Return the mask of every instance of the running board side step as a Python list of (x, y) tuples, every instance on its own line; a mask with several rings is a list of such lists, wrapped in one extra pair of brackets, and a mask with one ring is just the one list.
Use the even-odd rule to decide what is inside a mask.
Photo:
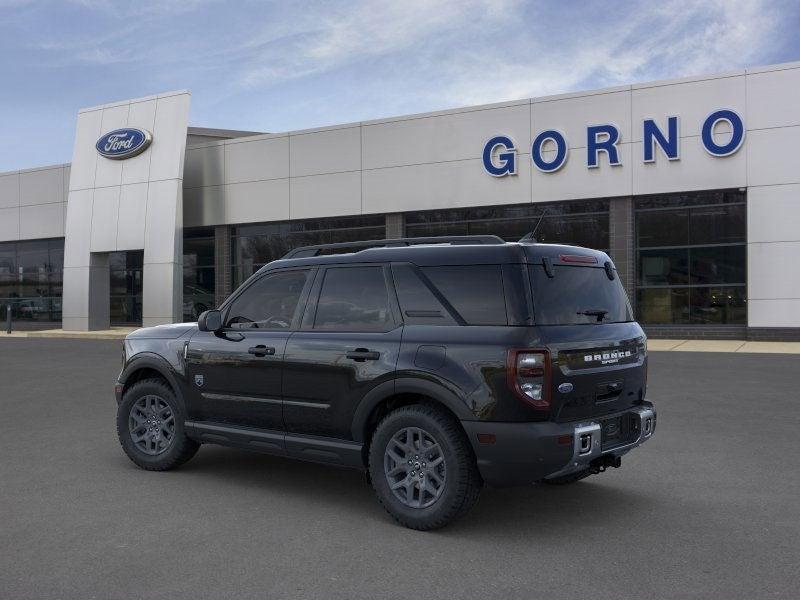
[(313, 462), (332, 464), (363, 470), (365, 466), (362, 453), (363, 444), (351, 441), (324, 437), (292, 434), (281, 431), (233, 426), (207, 422), (185, 421), (185, 428), (189, 437), (203, 443), (211, 443), (274, 455), (285, 456)]

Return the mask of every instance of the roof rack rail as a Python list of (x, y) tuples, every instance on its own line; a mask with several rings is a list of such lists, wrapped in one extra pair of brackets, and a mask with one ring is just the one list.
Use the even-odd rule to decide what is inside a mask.
[(506, 243), (503, 239), (494, 235), (476, 235), (474, 236), (448, 236), (430, 237), (402, 238), (334, 243), (298, 247), (288, 252), (282, 259), (314, 257), (318, 255), (321, 251), (329, 249), (350, 248), (368, 249), (369, 248), (406, 246), (426, 244), (451, 244), (455, 245), (476, 244), (484, 244), (493, 245)]

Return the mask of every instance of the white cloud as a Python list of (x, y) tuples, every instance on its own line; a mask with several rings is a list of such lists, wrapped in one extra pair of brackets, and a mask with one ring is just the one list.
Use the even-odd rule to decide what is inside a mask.
[[(177, 70), (201, 66), (222, 78), (214, 84), (232, 96), (240, 90), (264, 89), (353, 67), (363, 70), (361, 80), (388, 81), (404, 77), (405, 92), (445, 105), (473, 104), (571, 91), (583, 86), (615, 85), (650, 79), (716, 72), (759, 62), (775, 42), (775, 30), (781, 18), (779, 7), (765, 0), (674, 0), (664, 3), (615, 4), (611, 11), (606, 3), (565, 4), (555, 7), (548, 3), (511, 0), (362, 0), (347, 3), (265, 4), (242, 6), (240, 20), (229, 20), (225, 10), (236, 12), (232, 5), (207, 6), (213, 0), (146, 0), (121, 9), (107, 0), (71, 0), (75, 4), (103, 14), (115, 24), (88, 36), (81, 32), (36, 42), (36, 47), (51, 53), (53, 65), (84, 65), (139, 64), (158, 70), (168, 65)], [(201, 17), (183, 30), (173, 17), (178, 13)], [(198, 20), (209, 29), (196, 31)]]
[(393, 54), (405, 54), (409, 56), (426, 53), (426, 46), (440, 46), (439, 36), (455, 34), (477, 23), (490, 27), (502, 20), (521, 3), (514, 0), (406, 0), (402, 2), (387, 0), (362, 1), (346, 5), (348, 10), (333, 9), (324, 4), (314, 9), (304, 11), (292, 28), (283, 30), (280, 38), (281, 44), (268, 43), (278, 41), (272, 33), (272, 22), (267, 26), (266, 41), (258, 36), (244, 45), (245, 49), (263, 46), (254, 56), (248, 57), (247, 64), (241, 75), (241, 82), (247, 86), (268, 85), (295, 78), (327, 72), (351, 64)]
[(646, 4), (618, 20), (613, 29), (600, 29), (576, 39), (570, 44), (555, 49), (539, 46), (531, 54), (508, 61), (498, 53), (490, 76), (464, 63), (455, 77), (449, 81), (445, 93), (449, 103), (470, 104), (568, 92), (587, 85), (594, 87), (619, 85), (648, 80), (714, 73), (751, 65), (765, 59), (776, 40), (775, 31), (781, 16), (772, 4), (759, 0), (697, 0), (690, 2), (670, 2), (659, 7)]
[(277, 86), (290, 81), (324, 75), (354, 65), (364, 69), (375, 68), (370, 74), (372, 81), (391, 80), (405, 76), (404, 93), (427, 99), (435, 107), (478, 104), (656, 79), (724, 71), (761, 62), (774, 47), (781, 9), (767, 0), (697, 0), (615, 5), (611, 11), (606, 3), (591, 3), (558, 9), (544, 3), (525, 4), (511, 0), (429, 1), (412, 0), (405, 2), (360, 2), (336, 9), (323, 5), (308, 11), (290, 25), (270, 23), (263, 35), (258, 32), (230, 55), (241, 58), (236, 69), (238, 83), (248, 90)]

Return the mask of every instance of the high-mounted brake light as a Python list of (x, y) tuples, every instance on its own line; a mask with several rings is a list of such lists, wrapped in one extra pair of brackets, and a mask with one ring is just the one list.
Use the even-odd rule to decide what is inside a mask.
[(546, 350), (532, 349), (511, 349), (508, 354), (507, 375), (508, 385), (518, 397), (535, 408), (541, 410), (546, 410), (550, 408), (551, 398), (550, 389), (551, 373), (550, 356)]
[(596, 257), (592, 256), (581, 255), (577, 255), (561, 254), (559, 258), (561, 262), (571, 263), (594, 264), (598, 262)]

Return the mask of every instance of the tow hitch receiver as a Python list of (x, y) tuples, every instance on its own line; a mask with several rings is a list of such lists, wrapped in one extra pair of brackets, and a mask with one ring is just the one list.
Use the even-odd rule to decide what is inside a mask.
[(621, 465), (621, 457), (608, 454), (609, 455), (604, 455), (592, 461), (590, 465), (589, 469), (592, 474), (596, 474), (604, 472), (608, 467), (619, 468)]

